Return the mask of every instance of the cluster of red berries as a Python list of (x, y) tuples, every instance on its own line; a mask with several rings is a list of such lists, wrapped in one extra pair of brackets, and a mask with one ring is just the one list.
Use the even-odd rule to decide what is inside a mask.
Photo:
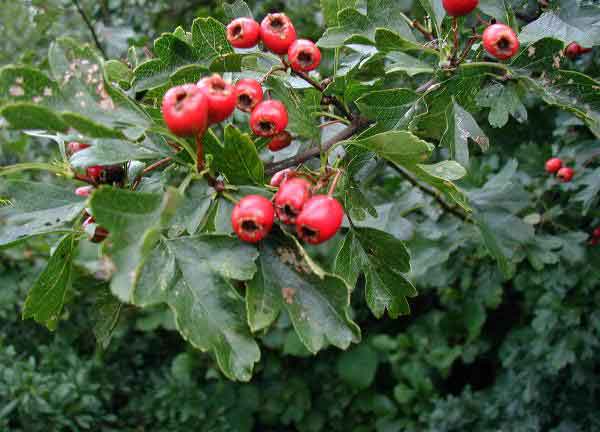
[(255, 46), (261, 41), (266, 49), (278, 55), (283, 55), (287, 54), (290, 67), (297, 72), (306, 72), (316, 69), (321, 61), (321, 53), (319, 49), (312, 41), (305, 39), (298, 39), (294, 26), (289, 17), (282, 13), (274, 13), (266, 16), (260, 24), (250, 18), (244, 17), (233, 20), (227, 27), (227, 37), (232, 46), (239, 48), (251, 48)]
[(231, 116), (236, 107), (241, 111), (250, 113), (250, 127), (257, 136), (273, 138), (268, 146), (271, 150), (276, 151), (288, 146), (292, 142), (292, 137), (285, 129), (288, 123), (288, 115), (286, 107), (282, 102), (275, 100), (264, 100), (264, 94), (261, 84), (253, 79), (241, 79), (233, 86), (225, 81), (219, 74), (201, 79), (197, 84), (187, 84), (174, 87), (168, 90), (163, 99), (162, 106), (163, 117), (168, 127), (175, 135), (182, 136), (202, 135), (210, 124), (220, 123)]
[(565, 55), (572, 60), (576, 59), (581, 55), (591, 52), (593, 50), (590, 48), (585, 48), (575, 42), (571, 42), (565, 49)]
[(285, 170), (276, 174), (271, 180), (271, 184), (279, 188), (272, 201), (262, 196), (256, 195), (250, 195), (243, 198), (235, 206), (231, 216), (233, 230), (242, 241), (256, 243), (265, 238), (271, 230), (276, 217), (281, 223), (295, 226), (298, 237), (309, 244), (320, 244), (332, 238), (339, 230), (343, 221), (344, 211), (341, 204), (329, 194), (325, 195), (321, 194), (313, 195), (313, 185), (305, 178), (296, 176), (295, 171)]
[(546, 161), (545, 168), (548, 173), (552, 174), (556, 174), (557, 178), (562, 182), (566, 183), (571, 181), (574, 176), (575, 172), (572, 168), (564, 166), (563, 161), (559, 158), (554, 157)]
[[(125, 177), (125, 170), (123, 165), (108, 165), (106, 166), (99, 165), (89, 167), (85, 170), (88, 180), (96, 184), (121, 184)], [(106, 239), (108, 232), (105, 228), (96, 225), (94, 218), (90, 214), (90, 210), (86, 208), (85, 219), (82, 225), (90, 240), (95, 243), (99, 243)], [(71, 155), (90, 147), (90, 145), (74, 141), (67, 144), (67, 153)], [(93, 185), (78, 187), (75, 191), (76, 195), (82, 197), (88, 197), (94, 189)]]
[[(511, 58), (518, 52), (520, 44), (517, 36), (512, 28), (504, 24), (494, 22), (486, 28), (483, 33), (483, 47), (489, 54), (498, 59), (503, 60)], [(472, 12), (479, 5), (479, 0), (442, 0), (442, 4), (448, 15), (453, 17), (464, 16)]]

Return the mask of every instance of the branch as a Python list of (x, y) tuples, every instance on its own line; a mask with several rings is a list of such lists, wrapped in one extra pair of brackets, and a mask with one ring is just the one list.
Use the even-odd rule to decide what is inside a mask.
[(411, 23), (412, 27), (421, 32), (424, 37), (430, 41), (434, 40), (432, 33), (427, 30), (419, 21), (415, 19)]
[(143, 170), (134, 180), (132, 186), (132, 190), (136, 190), (140, 183), (143, 176), (147, 174), (172, 162), (173, 160), (170, 156), (160, 160), (154, 163), (143, 169)]
[(401, 167), (390, 162), (390, 166), (410, 183), (428, 195), (434, 198), (439, 205), (447, 212), (467, 223), (472, 224), (473, 222), (469, 216), (457, 206), (448, 203), (442, 196), (441, 192), (429, 186), (423, 184), (412, 174)]
[(105, 60), (108, 58), (105, 51), (101, 44), (94, 28), (91, 22), (87, 16), (85, 12), (80, 5), (78, 0), (71, 0), (73, 5), (75, 6), (84, 21), (90, 32), (92, 36), (96, 46), (99, 50), (101, 52), (102, 56)]
[(298, 166), (304, 162), (318, 156), (323, 152), (327, 152), (331, 148), (338, 143), (347, 139), (354, 135), (355, 133), (368, 125), (369, 121), (361, 116), (353, 120), (352, 124), (319, 146), (311, 148), (293, 157), (278, 162), (266, 164), (265, 171), (267, 175), (272, 175), (286, 168)]

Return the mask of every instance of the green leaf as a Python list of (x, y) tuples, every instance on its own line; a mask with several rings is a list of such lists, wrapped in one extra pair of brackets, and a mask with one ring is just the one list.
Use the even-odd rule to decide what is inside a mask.
[(44, 325), (51, 330), (55, 330), (57, 326), (65, 300), (66, 292), (70, 289), (72, 280), (72, 264), (75, 247), (77, 243), (73, 234), (70, 234), (63, 237), (58, 244), (54, 252), (48, 261), (46, 268), (38, 278), (29, 292), (23, 308), (23, 319), (32, 318), (37, 322)]
[(337, 373), (344, 382), (357, 389), (367, 389), (373, 383), (378, 365), (378, 357), (376, 352), (367, 345), (364, 344), (359, 346), (341, 354), (337, 361)]
[(446, 112), (446, 129), (441, 140), (441, 144), (447, 146), (450, 150), (451, 157), (461, 165), (467, 167), (469, 166), (469, 155), (468, 140), (470, 139), (480, 146), (482, 151), (487, 151), (489, 147), (489, 139), (481, 129), (471, 114), (465, 110), (453, 100), (449, 105)]
[(267, 241), (262, 242), (257, 276), (247, 284), (246, 297), (250, 327), (255, 331), (265, 328), (273, 322), (282, 309), (287, 312), (300, 339), (310, 352), (315, 353), (330, 344), (345, 350), (352, 342), (358, 342), (360, 338), (360, 329), (349, 317), (350, 289), (343, 280), (337, 276), (325, 272), (312, 261), (301, 246), (293, 238), (271, 235)]
[(201, 61), (211, 62), (216, 58), (233, 53), (233, 49), (226, 36), (226, 30), (225, 25), (211, 17), (207, 18), (199, 18), (195, 19), (192, 25), (192, 35), (193, 45), (197, 51)]
[(147, 160), (156, 159), (166, 154), (160, 153), (153, 148), (146, 147), (144, 142), (136, 145), (124, 140), (114, 139), (97, 139), (90, 141), (91, 147), (78, 152), (73, 155), (70, 160), (71, 165), (75, 168), (83, 168), (96, 165), (110, 165), (122, 163), (132, 160)]
[(236, 0), (232, 3), (228, 3), (224, 2), (223, 7), (225, 15), (231, 20), (241, 17), (246, 17), (253, 18), (253, 15), (249, 7), (244, 0)]
[(404, 35), (399, 34), (393, 31), (383, 28), (377, 28), (375, 32), (375, 44), (378, 50), (385, 53), (395, 51), (413, 53), (422, 53), (422, 52), (440, 57), (440, 51), (427, 47), (417, 42), (415, 42), (413, 38), (408, 38)]
[(442, 23), (445, 16), (445, 10), (443, 7), (442, 2), (435, 0), (419, 0), (419, 2), (425, 11), (432, 21), (433, 26), (436, 30), (436, 34), (440, 37), (442, 37)]
[(0, 113), (10, 124), (12, 128), (21, 130), (28, 129), (39, 129), (63, 132), (67, 131), (69, 126), (62, 118), (53, 112), (50, 108), (30, 103), (14, 103), (2, 107)]
[(339, 25), (338, 13), (344, 9), (349, 8), (355, 8), (356, 6), (357, 0), (320, 0), (321, 6), (325, 20), (325, 24), (330, 27)]
[(180, 190), (184, 189), (182, 201), (171, 223), (171, 229), (180, 234), (185, 230), (191, 235), (195, 234), (201, 226), (206, 217), (211, 204), (213, 202), (212, 197), (215, 192), (204, 179), (200, 180), (193, 180), (182, 188)]
[(206, 152), (212, 155), (214, 167), (226, 177), (232, 184), (263, 184), (264, 180), (264, 165), (259, 156), (256, 147), (254, 143), (248, 134), (244, 134), (234, 126), (228, 125), (225, 129), (223, 145), (212, 131), (208, 132), (204, 137)]
[(412, 120), (418, 109), (419, 95), (412, 90), (400, 88), (396, 89), (391, 89), (368, 92), (355, 101), (362, 114), (368, 118), (380, 122), (382, 126), (388, 129), (406, 129), (408, 125)]
[(428, 159), (433, 149), (433, 145), (421, 139), (407, 131), (390, 131), (371, 136), (367, 138), (343, 142), (343, 144), (353, 144), (367, 149), (374, 152), (379, 156), (392, 162), (401, 165), (412, 165), (424, 161)]
[(389, 74), (402, 71), (411, 76), (413, 76), (424, 73), (433, 73), (435, 69), (431, 65), (414, 57), (399, 51), (393, 51), (388, 53), (386, 57), (387, 63), (385, 67), (385, 72)]
[(351, 285), (355, 286), (360, 272), (365, 274), (365, 296), (368, 306), (376, 317), (380, 318), (387, 310), (390, 317), (395, 318), (402, 314), (410, 313), (407, 297), (413, 297), (417, 294), (414, 286), (403, 273), (410, 272), (409, 255), (404, 243), (387, 233), (371, 228), (354, 228), (349, 231), (344, 240), (335, 262), (335, 272), (346, 279)]
[(107, 348), (113, 335), (114, 330), (118, 322), (123, 305), (117, 298), (113, 296), (107, 287), (98, 292), (94, 300), (93, 308), (92, 312), (93, 330), (94, 335), (99, 346), (103, 349)]
[(574, 200), (582, 203), (584, 215), (586, 214), (593, 208), (595, 203), (597, 203), (600, 196), (600, 169), (595, 169), (595, 170), (587, 172), (576, 180), (576, 186), (583, 186), (585, 187), (574, 196)]
[(70, 233), (73, 229), (67, 225), (80, 215), (85, 205), (85, 200), (75, 195), (72, 187), (63, 188), (50, 184), (16, 180), (0, 182), (0, 194), (8, 198), (12, 205), (4, 215), (4, 219), (0, 221), (0, 246), (8, 246), (34, 236), (55, 233)]
[(129, 67), (124, 63), (118, 60), (110, 60), (104, 63), (105, 75), (110, 82), (115, 82), (124, 87), (128, 88), (131, 81), (133, 77), (133, 73)]
[(549, 37), (561, 40), (566, 44), (576, 42), (583, 46), (591, 46), (600, 44), (600, 8), (596, 5), (591, 4), (587, 7), (579, 6), (576, 0), (563, 1), (560, 9), (552, 10), (545, 12), (536, 20), (530, 23), (524, 27), (519, 35), (520, 43), (532, 43), (544, 38)]
[(494, 127), (501, 127), (505, 126), (509, 119), (509, 114), (520, 123), (527, 121), (527, 111), (520, 98), (515, 85), (512, 83), (505, 85), (494, 83), (484, 88), (477, 96), (477, 102), (479, 106), (490, 108), (490, 112), (488, 118), (490, 125)]
[(114, 295), (124, 302), (132, 302), (132, 294), (135, 286), (140, 276), (140, 271), (150, 252), (158, 240), (161, 230), (175, 213), (179, 196), (175, 190), (169, 189), (164, 195), (132, 192), (127, 190), (102, 187), (93, 194), (90, 203), (92, 211), (97, 223), (110, 232), (110, 240), (106, 247), (106, 252), (114, 268), (114, 274), (111, 281), (111, 289)]
[(402, 11), (395, 2), (387, 0), (367, 0), (366, 11), (366, 15), (353, 8), (345, 8), (338, 12), (337, 16), (338, 22), (337, 26), (328, 28), (324, 34), (317, 43), (321, 48), (337, 48), (351, 43), (374, 44), (376, 29), (382, 28), (387, 29), (401, 36), (408, 41), (414, 41), (414, 37), (408, 25), (402, 16)]
[(258, 254), (255, 248), (241, 243), (236, 239), (224, 236), (201, 236), (174, 240), (167, 242), (168, 250), (174, 255), (180, 274), (167, 292), (167, 302), (175, 314), (177, 328), (184, 338), (195, 347), (203, 351), (211, 351), (224, 374), (232, 379), (247, 381), (251, 378), (253, 366), (260, 358), (260, 352), (247, 327), (243, 301), (229, 280), (250, 280), (256, 271), (254, 261)]

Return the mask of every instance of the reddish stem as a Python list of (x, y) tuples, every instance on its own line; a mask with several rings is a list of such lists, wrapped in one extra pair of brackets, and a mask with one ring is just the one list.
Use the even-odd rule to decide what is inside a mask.
[(430, 41), (432, 41), (434, 38), (431, 32), (430, 32), (417, 20), (413, 20), (412, 24), (413, 28), (417, 29), (418, 31), (422, 33), (424, 37)]
[(342, 171), (340, 170), (339, 169), (336, 173), (334, 178), (329, 189), (328, 194), (329, 197), (332, 197), (338, 184), (340, 177), (341, 179)]
[(200, 172), (204, 169), (204, 159), (203, 138), (204, 132), (199, 132), (201, 133), (196, 134), (195, 139), (197, 150), (197, 171)]

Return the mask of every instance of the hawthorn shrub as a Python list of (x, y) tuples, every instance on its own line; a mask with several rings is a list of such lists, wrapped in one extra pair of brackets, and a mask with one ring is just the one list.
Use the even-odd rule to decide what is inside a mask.
[[(595, 4), (573, 1), (480, 3), (475, 10), (450, 9), (452, 1), (387, 2), (321, 1), (322, 32), (293, 21), (298, 39), (315, 38), (321, 63), (317, 71), (305, 72), (262, 46), (237, 50), (227, 40), (226, 25), (241, 16), (261, 21), (268, 11), (239, 2), (223, 5), (221, 20), (204, 16), (157, 37), (152, 51), (130, 50), (122, 60), (108, 60), (106, 50), (61, 36), (50, 44), (47, 61), (7, 65), (0, 69), (0, 109), (3, 139), (0, 174), (0, 253), (3, 279), (1, 320), (6, 323), (0, 341), (0, 426), (13, 430), (42, 430), (50, 422), (59, 430), (125, 430), (316, 431), (593, 430), (599, 427), (597, 375), (600, 316), (597, 310), (600, 169), (598, 165), (600, 125), (598, 57), (600, 10)], [(205, 128), (169, 129), (163, 120), (162, 100), (171, 87), (194, 84), (217, 73), (232, 85), (245, 78), (260, 82), (266, 98), (283, 102), (292, 142), (283, 149), (252, 133), (250, 112), (234, 111)], [(238, 201), (251, 194), (271, 199), (291, 177), (309, 181), (312, 194), (324, 194), (342, 203), (345, 219), (336, 236), (314, 247), (282, 217), (256, 246), (233, 236), (231, 214)], [(15, 318), (19, 313), (56, 332), (49, 334)], [(275, 182), (271, 177), (287, 168), (293, 172)]]

